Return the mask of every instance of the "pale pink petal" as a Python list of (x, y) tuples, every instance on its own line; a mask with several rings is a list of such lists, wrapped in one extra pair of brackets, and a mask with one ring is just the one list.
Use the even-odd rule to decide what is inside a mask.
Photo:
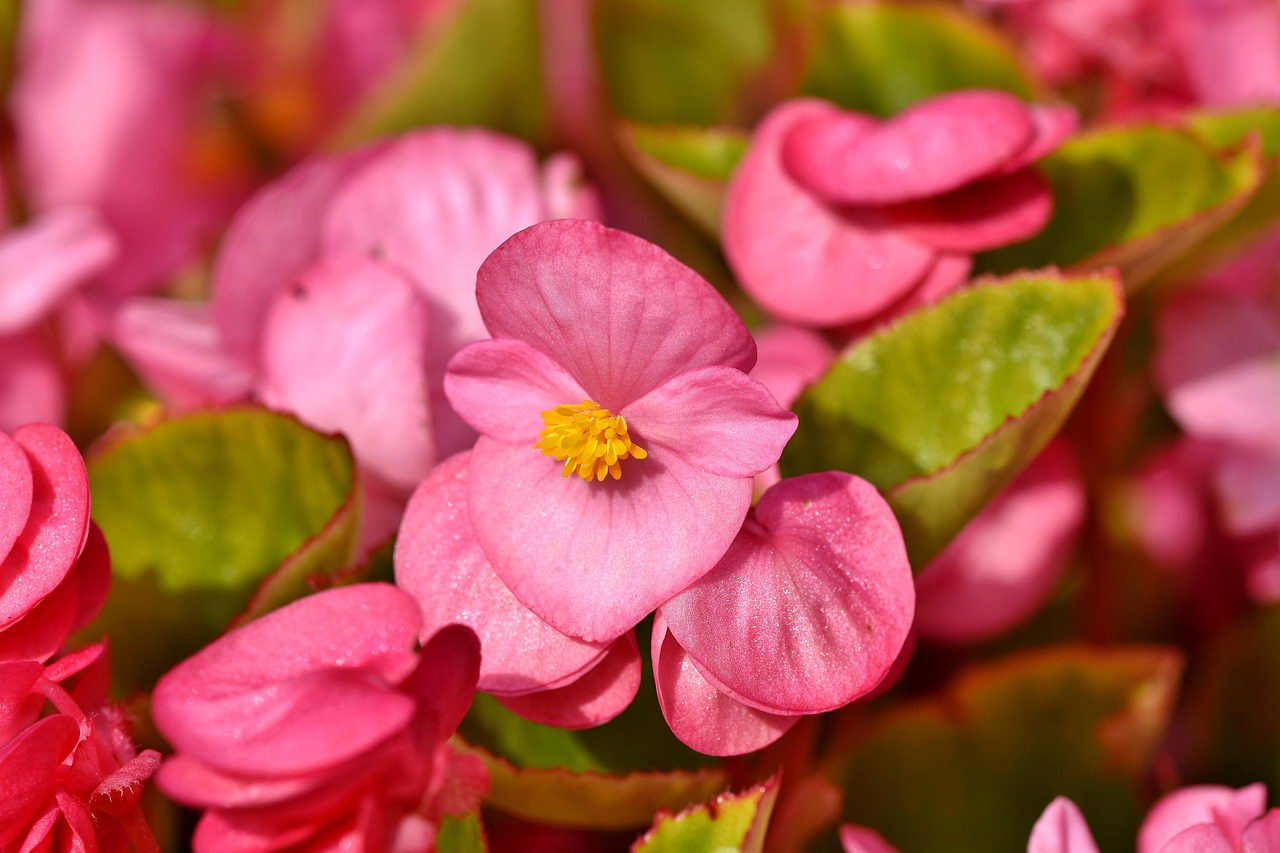
[(60, 300), (110, 261), (115, 252), (115, 239), (91, 211), (79, 208), (65, 208), (41, 215), (24, 227), (0, 238), (0, 335), (8, 334), (33, 324), (52, 310)]
[(561, 475), (562, 465), (530, 447), (507, 445), (482, 436), (471, 457), (470, 512), (475, 534), (496, 573), (519, 600), (560, 631), (592, 641), (611, 641), (638, 623), (644, 616), (709, 570), (729, 546), (750, 504), (751, 480), (715, 476), (658, 453), (644, 460), (624, 460), (622, 479), (591, 482)]
[(1263, 814), (1266, 808), (1266, 787), (1259, 783), (1238, 789), (1215, 785), (1204, 785), (1181, 788), (1161, 798), (1149, 811), (1140, 828), (1138, 838), (1138, 853), (1160, 853), (1166, 849), (1174, 837), (1197, 824), (1216, 824), (1232, 843), (1225, 849), (1234, 849), (1248, 823)]
[(36, 422), (60, 423), (64, 416), (66, 389), (57, 354), (50, 340), (37, 329), (16, 335), (0, 336), (0, 430), (11, 431), (24, 424)]
[(755, 334), (759, 359), (750, 375), (765, 386), (781, 406), (789, 408), (806, 388), (822, 376), (834, 361), (836, 353), (833, 348), (821, 335), (808, 329), (782, 324), (775, 324)]
[(1017, 479), (1003, 491), (917, 576), (916, 628), (927, 638), (943, 642), (970, 643), (993, 637), (1029, 618), (1047, 599), (1061, 577), (1085, 519), (1086, 493), (1075, 459), (1065, 443), (1052, 443)]
[(6, 845), (22, 838), (40, 811), (53, 796), (55, 776), (63, 759), (72, 751), (79, 737), (79, 726), (70, 716), (58, 714), (43, 719), (29, 727), (0, 749), (0, 844)]
[(1242, 843), (1242, 853), (1280, 853), (1280, 809), (1272, 809), (1264, 815), (1247, 826), (1243, 834)]
[(779, 406), (766, 387), (740, 371), (729, 367), (708, 367), (682, 373), (622, 409), (634, 438), (649, 452), (651, 458), (669, 452), (680, 461), (713, 474), (730, 477), (750, 477), (773, 466), (799, 423), (795, 415)]
[(1085, 819), (1078, 808), (1069, 798), (1059, 796), (1051, 802), (1034, 825), (1028, 842), (1027, 853), (1098, 853), (1098, 849)]
[(443, 388), (455, 411), (475, 430), (494, 439), (510, 443), (534, 444), (544, 426), (541, 414), (562, 405), (575, 405), (586, 401), (589, 395), (557, 362), (525, 342), (514, 339), (493, 339), (473, 343), (462, 350), (450, 361)]
[(33, 484), (31, 468), (26, 453), (19, 444), (3, 432), (0, 432), (0, 560), (4, 559), (27, 524), (33, 498)]
[(840, 829), (839, 836), (844, 853), (898, 853), (897, 850), (872, 829), (845, 823)]
[(660, 612), (655, 618), (651, 640), (651, 655), (657, 693), (662, 712), (671, 730), (683, 743), (700, 752), (713, 755), (738, 755), (756, 751), (777, 740), (799, 720), (799, 716), (770, 714), (745, 705), (722, 693), (703, 677), (686, 652), (670, 634)]
[(388, 483), (407, 493), (422, 480), (435, 458), (427, 394), (426, 356), (428, 327), (426, 308), (412, 285), (383, 265), (356, 256), (330, 256), (300, 276), (293, 286), (279, 293), (269, 311), (262, 337), (260, 397), (267, 405), (292, 412), (317, 429), (346, 434), (359, 461)]
[(227, 355), (218, 330), (213, 323), (209, 304), (157, 298), (140, 297), (128, 301), (115, 313), (112, 337), (116, 345), (149, 386), (175, 408), (184, 409), (223, 405), (246, 397), (253, 377), (239, 362)]
[(601, 659), (608, 651), (608, 643), (589, 643), (560, 633), (518, 601), (495, 574), (472, 533), (467, 499), (470, 451), (453, 456), (435, 468), (410, 500), (395, 548), (396, 583), (417, 600), (424, 618), (420, 635), (423, 641), (447, 624), (458, 623), (471, 627), (480, 638), (482, 654), (478, 688), (491, 693), (518, 694), (561, 686)]
[(1052, 212), (1053, 200), (1047, 180), (1037, 170), (1026, 168), (1010, 174), (981, 180), (944, 195), (887, 209), (890, 218), (914, 238), (939, 250), (957, 252), (977, 252), (1010, 244), (1033, 236), (1046, 225)]
[(785, 479), (764, 494), (737, 538), (714, 569), (661, 607), (672, 634), (709, 680), (738, 699), (764, 710), (785, 713), (818, 713), (837, 708), (872, 690), (890, 670), (908, 636), (914, 608), (914, 588), (901, 533), (888, 505), (870, 484), (847, 473), (831, 472)]
[(489, 256), (480, 269), (476, 294), (486, 325), (495, 338), (519, 338), (559, 362), (597, 402), (614, 413), (678, 374), (703, 367), (723, 365), (748, 372), (755, 362), (755, 343), (733, 310), (707, 282), (659, 248), (635, 236), (581, 220), (561, 220), (539, 224), (517, 234)]
[(513, 696), (499, 696), (499, 701), (510, 710), (533, 722), (568, 729), (583, 729), (601, 725), (613, 719), (628, 707), (636, 695), (641, 679), (643, 665), (633, 631), (615, 640), (604, 657), (577, 679), (559, 688)]
[(600, 198), (594, 187), (586, 182), (581, 163), (575, 155), (561, 152), (550, 156), (542, 168), (543, 203), (547, 219), (585, 219), (599, 221), (603, 220)]
[[(1222, 519), (1228, 531), (1234, 535), (1245, 536), (1280, 527), (1280, 454), (1256, 451), (1251, 448), (1234, 446), (1223, 449), (1221, 458), (1213, 472), (1213, 480)], [(1280, 416), (1276, 427), (1280, 430)]]
[(1217, 2), (1213, 0), (1192, 0), (1181, 5), (1190, 13), (1187, 64), (1194, 88), (1203, 103), (1218, 106), (1250, 106), (1280, 101), (1280, 7), (1268, 0), (1240, 0), (1236, 2)]
[(800, 121), (832, 114), (835, 108), (818, 100), (798, 100), (781, 105), (768, 114), (754, 132), (750, 148), (729, 183), (724, 210), (723, 238), (725, 253), (740, 283), (761, 306), (783, 320), (814, 326), (835, 326), (873, 316), (906, 294), (929, 269), (935, 251), (895, 229), (879, 213), (832, 208), (798, 185), (782, 167), (780, 151), (785, 134)]
[(867, 117), (840, 111), (804, 120), (788, 133), (781, 153), (786, 167), (801, 184), (833, 204), (880, 205), (921, 199), (949, 192), (996, 171), (1030, 145), (1037, 135), (1028, 107), (1010, 94), (992, 90), (972, 90), (943, 94), (922, 102), (877, 127), (867, 127)]

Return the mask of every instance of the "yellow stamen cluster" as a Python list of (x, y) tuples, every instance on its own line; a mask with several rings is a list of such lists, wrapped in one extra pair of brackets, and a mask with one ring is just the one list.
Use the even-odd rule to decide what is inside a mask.
[(540, 441), (533, 446), (545, 455), (564, 461), (563, 476), (567, 477), (576, 472), (583, 479), (601, 481), (608, 475), (616, 480), (621, 478), (621, 461), (629, 458), (644, 459), (648, 454), (644, 449), (632, 442), (625, 419), (602, 408), (596, 402), (588, 400), (578, 405), (563, 405), (542, 413), (544, 424)]

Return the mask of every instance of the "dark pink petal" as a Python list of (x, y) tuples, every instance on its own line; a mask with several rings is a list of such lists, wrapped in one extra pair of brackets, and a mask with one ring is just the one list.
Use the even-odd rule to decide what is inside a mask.
[(589, 395), (556, 361), (523, 341), (512, 339), (493, 339), (473, 343), (462, 350), (450, 361), (443, 388), (455, 411), (478, 432), (503, 442), (533, 445), (543, 428), (542, 413), (558, 406), (582, 403)]
[(421, 621), (414, 600), (388, 584), (363, 584), (333, 589), (304, 598), (229, 633), (170, 671), (158, 683), (153, 694), (153, 718), (165, 737), (179, 749), (227, 773), (290, 776), (337, 764), (370, 749), (402, 729), (415, 711), (412, 699), (389, 688), (403, 679), (417, 663), (412, 650)]
[(579, 678), (562, 687), (514, 696), (500, 696), (499, 700), (510, 710), (536, 723), (570, 729), (583, 729), (601, 725), (613, 719), (628, 707), (636, 695), (641, 679), (642, 663), (633, 631), (614, 641), (606, 655)]
[(26, 527), (0, 565), (0, 628), (11, 624), (53, 591), (67, 575), (84, 546), (89, 522), (89, 487), (84, 462), (71, 439), (59, 429), (45, 424), (35, 424), (18, 429), (12, 437), (26, 452), (33, 480), (33, 497)]
[(104, 604), (110, 587), (111, 573), (110, 553), (105, 538), (97, 524), (90, 520), (85, 546), (73, 570), (78, 577), (78, 598), (73, 630), (78, 630), (86, 626), (97, 616)]
[(773, 466), (799, 423), (795, 415), (782, 408), (763, 385), (735, 368), (707, 367), (682, 373), (622, 409), (635, 439), (654, 457), (670, 451), (678, 460), (711, 473), (729, 477), (750, 477)]
[(1060, 796), (1053, 800), (1045, 810), (1035, 824), (1028, 842), (1027, 853), (1098, 853), (1098, 849), (1085, 819), (1078, 808), (1070, 799)]
[(1244, 832), (1242, 842), (1242, 853), (1280, 853), (1280, 809), (1272, 809), (1264, 815), (1247, 826)]
[(868, 828), (849, 824), (841, 826), (839, 834), (844, 853), (898, 853), (897, 849), (892, 846), (873, 830)]
[(915, 239), (942, 251), (971, 253), (1006, 245), (1025, 239), (1039, 232), (1049, 220), (1054, 203), (1047, 180), (1036, 169), (1026, 168), (1010, 174), (984, 179), (943, 195), (886, 209), (889, 217)]
[(651, 611), (709, 570), (731, 542), (751, 501), (751, 480), (712, 475), (659, 453), (642, 460), (624, 460), (621, 480), (596, 482), (561, 476), (562, 465), (530, 447), (507, 445), (482, 436), (471, 458), (469, 502), (474, 532), (496, 573), (519, 600), (560, 631), (594, 642), (613, 640), (631, 628)]
[(418, 700), (418, 715), (415, 722), (421, 734), (431, 739), (426, 742), (433, 745), (443, 744), (455, 731), (465, 715), (473, 699), (480, 670), (481, 647), (477, 634), (464, 624), (445, 625), (424, 643), (417, 667), (401, 685), (402, 689)]
[[(299, 776), (265, 779), (258, 777), (241, 777), (221, 772), (188, 755), (179, 754), (167, 758), (158, 771), (157, 784), (166, 796), (192, 808), (252, 808), (268, 806), (304, 795), (329, 781), (329, 773), (304, 774)], [(355, 775), (360, 770), (359, 763), (365, 759), (361, 755), (351, 767), (350, 774)]]
[(0, 561), (6, 556), (26, 526), (31, 507), (33, 491), (32, 474), (26, 453), (18, 443), (4, 433), (0, 431)]
[(973, 90), (943, 94), (919, 103), (884, 124), (868, 128), (866, 117), (840, 111), (802, 121), (787, 136), (781, 153), (787, 169), (804, 186), (832, 204), (883, 205), (921, 199), (949, 192), (991, 174), (1030, 145), (1037, 133), (1028, 107), (1015, 97), (999, 91)]
[(731, 547), (713, 570), (662, 606), (661, 612), (675, 637), (707, 678), (736, 698), (761, 709), (790, 714), (817, 713), (840, 707), (874, 688), (890, 670), (908, 635), (914, 608), (914, 587), (900, 530), (889, 507), (869, 483), (846, 473), (832, 472), (785, 479), (766, 492)]
[(435, 460), (426, 375), (427, 310), (413, 286), (386, 266), (355, 256), (332, 256), (304, 272), (291, 287), (276, 295), (262, 333), (260, 398), (270, 406), (292, 412), (317, 429), (346, 434), (359, 461), (385, 481), (407, 493), (420, 482)]
[(48, 337), (38, 329), (15, 335), (0, 337), (0, 431), (10, 431), (26, 423), (41, 422), (57, 423), (62, 422), (66, 392), (57, 354)]
[(784, 716), (767, 713), (745, 705), (722, 693), (706, 680), (685, 651), (669, 632), (660, 612), (655, 618), (651, 640), (651, 654), (658, 699), (666, 721), (676, 737), (693, 749), (710, 755), (737, 755), (756, 751), (777, 740), (799, 720), (799, 716)]
[(1065, 443), (1053, 443), (995, 499), (917, 576), (916, 628), (927, 638), (952, 643), (975, 642), (995, 636), (1029, 618), (1047, 599), (1061, 577), (1084, 520), (1086, 503), (1085, 489), (1076, 462)]
[(1017, 171), (1033, 163), (1054, 151), (1064, 139), (1075, 132), (1079, 125), (1079, 115), (1073, 107), (1066, 105), (1033, 105), (1028, 108), (1035, 128), (1035, 135), (1031, 142), (1013, 158), (1002, 166), (1001, 172), (1007, 174)]
[(0, 662), (0, 743), (7, 743), (20, 731), (34, 721), (45, 701), (44, 695), (32, 692), (32, 688), (45, 672), (41, 664), (33, 660)]
[(542, 223), (522, 231), (493, 252), (480, 268), (476, 294), (485, 323), (495, 338), (514, 338), (525, 341), (562, 365), (599, 404), (615, 412), (679, 374), (702, 367), (722, 365), (749, 372), (755, 361), (755, 343), (733, 310), (707, 282), (659, 248), (633, 235), (581, 220), (560, 220)]
[(1266, 787), (1259, 783), (1238, 789), (1215, 785), (1204, 785), (1181, 788), (1161, 798), (1149, 811), (1140, 828), (1137, 847), (1139, 853), (1162, 853), (1176, 836), (1198, 824), (1216, 824), (1232, 843), (1225, 849), (1232, 849), (1238, 844), (1245, 827), (1249, 822), (1262, 815), (1266, 808)]
[(0, 844), (7, 844), (23, 837), (38, 814), (53, 797), (55, 776), (63, 759), (71, 752), (80, 736), (80, 730), (77, 722), (67, 715), (57, 714), (43, 719), (32, 725), (0, 749)]
[(756, 334), (758, 361), (750, 376), (765, 386), (781, 406), (788, 408), (798, 399), (803, 390), (822, 376), (835, 359), (835, 350), (820, 334), (798, 326), (775, 324)]
[(496, 575), (472, 533), (467, 499), (470, 452), (463, 452), (437, 466), (410, 499), (396, 547), (395, 562), (396, 583), (418, 601), (424, 617), (420, 636), (424, 641), (448, 623), (468, 624), (480, 638), (482, 654), (478, 688), (491, 693), (518, 694), (560, 686), (605, 656), (607, 643), (588, 643), (558, 632), (517, 600)]
[(782, 167), (780, 151), (785, 134), (800, 121), (831, 115), (836, 109), (822, 101), (802, 100), (785, 103), (769, 113), (755, 131), (751, 146), (729, 184), (724, 211), (723, 239), (726, 255), (741, 284), (765, 309), (784, 320), (814, 326), (835, 326), (873, 316), (899, 299), (920, 281), (934, 259), (933, 250), (902, 233), (876, 212), (847, 210), (829, 206), (798, 185)]
[(90, 209), (66, 208), (41, 215), (24, 227), (0, 238), (0, 335), (11, 333), (31, 325), (51, 311), (60, 300), (110, 261), (116, 250), (115, 239)]

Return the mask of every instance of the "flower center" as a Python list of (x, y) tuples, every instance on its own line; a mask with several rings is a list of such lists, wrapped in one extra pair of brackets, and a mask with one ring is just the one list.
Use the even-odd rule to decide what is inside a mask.
[(567, 477), (575, 472), (585, 480), (602, 481), (607, 474), (616, 480), (621, 478), (621, 461), (630, 458), (639, 460), (647, 457), (647, 452), (630, 440), (626, 419), (600, 407), (598, 403), (588, 400), (580, 404), (560, 406), (542, 413), (544, 424), (540, 440), (533, 447), (541, 450), (543, 455), (564, 461), (563, 476)]

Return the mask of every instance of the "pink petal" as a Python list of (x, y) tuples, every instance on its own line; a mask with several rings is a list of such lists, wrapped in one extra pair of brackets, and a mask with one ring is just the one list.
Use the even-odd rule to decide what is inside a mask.
[(751, 480), (716, 476), (658, 454), (643, 460), (627, 460), (621, 480), (596, 482), (561, 476), (561, 465), (531, 448), (504, 444), (482, 436), (471, 456), (469, 501), (474, 532), (496, 573), (519, 600), (560, 631), (591, 641), (610, 641), (630, 629), (651, 611), (709, 570), (731, 542), (750, 503)]
[(79, 726), (70, 716), (58, 714), (43, 719), (29, 727), (0, 750), (0, 844), (7, 844), (21, 838), (39, 812), (53, 796), (55, 779), (61, 761), (72, 751), (80, 735)]
[(1159, 849), (1159, 853), (1238, 853), (1239, 849), (1220, 826), (1212, 823), (1203, 823), (1188, 828), (1175, 836)]
[(463, 625), (453, 624), (439, 629), (424, 643), (417, 667), (401, 685), (401, 689), (418, 699), (418, 716), (415, 722), (418, 732), (429, 737), (428, 744), (439, 745), (452, 735), (464, 717), (473, 699), (479, 675), (481, 652), (479, 639), (473, 630)]
[(781, 105), (768, 114), (756, 130), (749, 149), (729, 185), (724, 210), (723, 239), (726, 255), (741, 284), (766, 310), (787, 321), (816, 326), (836, 326), (875, 315), (908, 292), (923, 277), (934, 257), (933, 250), (907, 236), (875, 212), (843, 210), (826, 204), (796, 183), (782, 167), (780, 149), (787, 132), (801, 121), (831, 115), (836, 109), (822, 101), (798, 100)]
[(1234, 446), (1225, 449), (1213, 473), (1213, 480), (1223, 521), (1228, 531), (1235, 536), (1245, 536), (1280, 528), (1280, 455)]
[(1035, 129), (1035, 135), (1032, 141), (1012, 159), (1003, 165), (1001, 172), (1007, 174), (1023, 169), (1054, 151), (1067, 137), (1076, 132), (1079, 125), (1079, 115), (1073, 107), (1066, 105), (1031, 105), (1028, 110)]
[(1062, 442), (1051, 444), (1018, 478), (1002, 492), (917, 576), (916, 626), (923, 636), (943, 642), (972, 643), (993, 637), (1028, 619), (1047, 599), (1061, 577), (1085, 518), (1086, 495), (1078, 467), (1068, 447)]
[(45, 673), (45, 668), (35, 660), (0, 661), (0, 743), (7, 743), (36, 719), (46, 700), (44, 696), (32, 691), (32, 687)]
[(20, 334), (0, 337), (0, 431), (10, 431), (26, 423), (39, 422), (58, 423), (62, 421), (66, 394), (65, 385), (55, 351), (49, 340), (39, 329)]
[(292, 287), (277, 294), (263, 330), (261, 397), (267, 405), (294, 413), (319, 430), (344, 433), (350, 440), (358, 460), (388, 483), (407, 493), (421, 481), (436, 459), (427, 397), (428, 379), (426, 373), (427, 311), (412, 285), (383, 265), (354, 256), (333, 256), (308, 269)]
[(581, 403), (590, 397), (585, 390), (554, 360), (523, 341), (512, 339), (492, 339), (474, 343), (464, 348), (450, 361), (443, 388), (455, 411), (472, 427), (484, 435), (509, 443), (534, 444), (543, 428), (542, 413), (561, 405)]
[(6, 556), (27, 524), (33, 496), (32, 472), (26, 453), (18, 443), (0, 431), (0, 561)]
[(728, 477), (750, 477), (775, 464), (799, 422), (795, 415), (780, 407), (764, 386), (740, 371), (729, 367), (707, 367), (680, 374), (624, 408), (621, 413), (626, 418), (635, 438), (653, 456), (669, 451), (680, 461), (708, 472)]
[[(300, 776), (269, 779), (257, 777), (244, 778), (221, 772), (186, 754), (179, 754), (166, 758), (157, 775), (157, 784), (168, 797), (192, 808), (252, 808), (268, 806), (304, 795), (329, 781), (327, 774), (305, 774)], [(361, 756), (351, 767), (350, 774), (357, 774), (365, 757)]]
[(1227, 3), (1193, 0), (1180, 5), (1191, 15), (1187, 25), (1195, 35), (1187, 39), (1187, 64), (1189, 74), (1200, 101), (1208, 105), (1223, 106), (1249, 106), (1280, 101), (1280, 9), (1267, 0), (1249, 0)]
[(89, 520), (89, 487), (84, 463), (71, 439), (56, 427), (38, 424), (19, 428), (12, 437), (26, 452), (33, 480), (33, 497), (26, 527), (0, 565), (0, 629), (20, 618), (59, 585), (73, 566), (85, 543)]
[(153, 695), (153, 718), (164, 736), (179, 749), (224, 772), (245, 775), (290, 776), (336, 765), (374, 747), (405, 726), (415, 710), (410, 698), (389, 688), (408, 674), (417, 661), (411, 650), (420, 625), (417, 607), (407, 595), (384, 583), (335, 588), (304, 598), (229, 633), (170, 671), (158, 682)]
[(943, 94), (922, 102), (877, 127), (868, 127), (866, 117), (841, 111), (813, 117), (797, 124), (784, 141), (782, 156), (787, 169), (804, 186), (832, 204), (885, 205), (926, 198), (952, 191), (994, 172), (1033, 142), (1037, 133), (1028, 107), (1011, 95), (999, 91), (973, 90)]
[(840, 330), (851, 339), (855, 340), (889, 324), (921, 308), (934, 304), (967, 282), (973, 263), (971, 255), (960, 253), (939, 253), (922, 281), (903, 297), (874, 317), (866, 321), (849, 325)]
[(804, 390), (825, 373), (835, 359), (835, 350), (821, 335), (803, 327), (775, 324), (755, 334), (759, 359), (750, 375), (765, 386), (781, 406), (790, 408)]
[(407, 508), (395, 552), (396, 583), (417, 600), (424, 616), (420, 636), (424, 641), (442, 627), (452, 623), (466, 624), (478, 634), (482, 651), (478, 689), (500, 694), (518, 694), (560, 686), (600, 660), (608, 651), (607, 643), (588, 643), (558, 632), (517, 600), (495, 574), (472, 533), (467, 499), (470, 452), (460, 453), (438, 465), (416, 491)]
[(533, 722), (568, 729), (583, 729), (601, 725), (611, 720), (627, 708), (636, 695), (641, 679), (643, 665), (634, 633), (629, 633), (614, 641), (606, 655), (579, 678), (562, 687), (514, 696), (500, 696), (499, 700), (509, 709)]
[(584, 219), (602, 221), (603, 217), (599, 195), (591, 185), (586, 183), (581, 164), (576, 156), (564, 152), (551, 155), (542, 168), (543, 203), (547, 219)]
[(57, 652), (74, 629), (80, 593), (77, 573), (72, 570), (55, 590), (37, 604), (21, 618), (0, 632), (0, 661), (46, 661)]
[(839, 834), (844, 853), (898, 853), (897, 849), (892, 846), (873, 830), (868, 828), (849, 824), (841, 826)]
[(476, 295), (486, 324), (495, 338), (519, 338), (559, 362), (601, 406), (616, 412), (669, 379), (696, 368), (721, 365), (748, 371), (755, 363), (755, 343), (735, 313), (707, 282), (657, 247), (633, 235), (581, 220), (562, 220), (538, 224), (517, 234), (490, 255), (479, 271)]
[(214, 326), (210, 304), (157, 298), (140, 297), (128, 301), (115, 313), (112, 337), (117, 346), (150, 387), (175, 408), (186, 409), (227, 404), (246, 397), (252, 381), (251, 373), (226, 354), (218, 329)]
[(1264, 815), (1247, 826), (1243, 834), (1242, 845), (1243, 853), (1280, 853), (1280, 809), (1272, 809)]
[(785, 479), (762, 496), (750, 519), (715, 569), (661, 607), (673, 635), (707, 678), (736, 698), (761, 709), (790, 714), (824, 712), (841, 706), (873, 689), (889, 671), (908, 636), (914, 607), (914, 588), (901, 534), (889, 507), (870, 484), (850, 474), (832, 472)]
[(33, 324), (52, 310), (60, 300), (110, 261), (115, 252), (115, 239), (89, 209), (66, 208), (41, 215), (29, 224), (0, 238), (0, 335), (11, 333)]
[(1260, 783), (1237, 789), (1215, 785), (1204, 785), (1181, 788), (1161, 798), (1149, 811), (1140, 828), (1138, 838), (1138, 853), (1157, 853), (1169, 849), (1170, 842), (1182, 832), (1198, 824), (1216, 824), (1231, 842), (1226, 849), (1234, 849), (1248, 823), (1262, 814), (1266, 808), (1266, 787)]
[(1085, 819), (1078, 808), (1069, 798), (1059, 796), (1053, 800), (1038, 819), (1032, 830), (1027, 849), (1028, 853), (1098, 853), (1098, 849)]
[(1025, 239), (1039, 232), (1047, 223), (1052, 212), (1053, 200), (1047, 180), (1036, 169), (1026, 168), (1010, 174), (981, 180), (944, 195), (921, 201), (889, 208), (889, 216), (916, 240), (943, 251), (971, 253), (1006, 245)]
[(653, 665), (657, 694), (664, 717), (675, 736), (694, 750), (712, 755), (738, 755), (756, 751), (777, 740), (798, 721), (800, 717), (770, 714), (745, 705), (722, 693), (706, 680), (685, 651), (669, 632), (661, 613), (655, 617), (651, 640)]

